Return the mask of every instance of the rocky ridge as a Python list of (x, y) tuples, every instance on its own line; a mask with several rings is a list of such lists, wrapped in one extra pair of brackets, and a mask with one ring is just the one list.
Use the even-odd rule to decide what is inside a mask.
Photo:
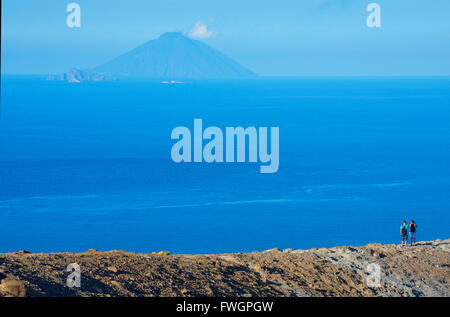
[[(103, 252), (92, 249), (84, 253), (31, 253), (24, 251), (0, 254), (0, 296), (99, 296), (103, 297), (118, 296), (279, 296), (406, 296), (411, 297), (450, 296), (450, 239), (417, 243), (413, 248), (408, 246), (372, 244), (360, 247), (346, 246), (306, 250), (274, 249), (261, 252), (201, 255), (171, 255), (167, 251), (148, 253), (135, 253), (115, 250)], [(72, 273), (67, 271), (67, 265), (77, 263), (81, 270), (81, 287), (67, 287), (67, 277)], [(376, 268), (380, 270), (378, 286), (377, 281)]]

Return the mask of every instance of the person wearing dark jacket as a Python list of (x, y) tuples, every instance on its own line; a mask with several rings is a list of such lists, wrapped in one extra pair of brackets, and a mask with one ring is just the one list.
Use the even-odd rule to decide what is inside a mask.
[(410, 238), (410, 244), (411, 246), (416, 243), (416, 235), (417, 227), (418, 227), (414, 220), (411, 220), (411, 223), (409, 224)]

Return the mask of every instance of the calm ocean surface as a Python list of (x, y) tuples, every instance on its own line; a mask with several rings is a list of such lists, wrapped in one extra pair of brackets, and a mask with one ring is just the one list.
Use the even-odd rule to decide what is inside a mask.
[[(1, 91), (0, 148), (0, 252), (24, 249), (36, 252), (120, 249), (141, 252), (168, 250), (177, 253), (242, 252), (273, 248), (302, 248), (365, 244), (373, 242), (398, 243), (400, 221), (415, 219), (419, 226), (418, 240), (450, 237), (450, 78), (407, 78), (263, 79), (248, 81), (191, 81), (178, 85), (164, 85), (156, 81), (72, 84), (44, 81), (38, 78), (3, 77)], [(259, 164), (174, 164), (169, 154), (173, 143), (169, 135), (176, 126), (193, 127), (193, 118), (203, 118), (203, 126), (280, 126), (280, 170), (274, 174), (259, 174)]]

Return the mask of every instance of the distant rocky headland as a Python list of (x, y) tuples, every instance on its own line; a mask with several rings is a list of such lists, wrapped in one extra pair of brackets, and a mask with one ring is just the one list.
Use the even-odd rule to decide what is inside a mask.
[[(261, 252), (226, 254), (196, 255), (172, 255), (168, 252), (138, 253), (115, 251), (102, 252), (92, 249), (84, 253), (31, 253), (24, 251), (0, 254), (0, 296), (98, 296), (102, 297), (119, 296), (251, 296), (406, 296), (414, 297), (431, 296), (450, 296), (450, 239), (417, 243), (413, 248), (408, 246), (372, 244), (360, 247), (347, 246), (306, 250), (274, 249)], [(66, 269), (70, 263), (78, 263), (81, 273), (81, 287), (68, 288), (66, 281), (69, 274)], [(375, 264), (380, 268), (379, 285), (375, 286), (367, 283)]]
[(138, 78), (143, 79), (158, 78), (170, 83), (179, 79), (193, 78), (198, 79), (229, 79), (258, 77), (255, 73), (212, 47), (200, 41), (191, 39), (178, 32), (163, 33), (158, 39), (148, 41), (132, 50), (90, 70), (84, 70), (72, 69), (62, 74), (49, 76), (47, 80), (60, 80), (76, 83), (86, 81), (109, 81), (118, 78)]
[(73, 68), (68, 71), (64, 73), (56, 75), (51, 75), (47, 76), (47, 80), (54, 81), (64, 81), (72, 83), (91, 82), (110, 81), (114, 81), (118, 79), (113, 76), (104, 74), (81, 70)]

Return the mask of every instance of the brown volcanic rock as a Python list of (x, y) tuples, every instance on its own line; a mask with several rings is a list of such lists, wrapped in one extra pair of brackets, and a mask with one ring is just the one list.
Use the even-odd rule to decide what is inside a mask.
[[(40, 254), (14, 253), (0, 254), (0, 272), (9, 272), (22, 281), (26, 288), (28, 296), (450, 296), (450, 239), (419, 243), (413, 247), (401, 247), (397, 245), (372, 244), (361, 247), (352, 247), (348, 246), (325, 249), (297, 250), (287, 249), (283, 251), (275, 248), (265, 252), (207, 255), (171, 255), (167, 252), (144, 254), (116, 251), (103, 252), (91, 250), (85, 253), (70, 253)], [(66, 269), (70, 263), (78, 263), (81, 269), (81, 288), (69, 288), (66, 284), (67, 275), (71, 274)], [(367, 266), (373, 262), (381, 268), (381, 282), (379, 287), (369, 288), (366, 281), (368, 275)], [(22, 288), (14, 286), (14, 282), (9, 282), (15, 296), (23, 295)], [(8, 295), (0, 290), (2, 296)]]
[(0, 293), (2, 296), (9, 297), (25, 297), (26, 295), (26, 290), (23, 282), (17, 280), (6, 278), (1, 281), (0, 286)]
[(0, 269), (0, 297), (25, 297), (26, 295), (26, 289), (24, 283), (18, 280), (12, 275), (8, 273), (5, 269), (1, 268)]

